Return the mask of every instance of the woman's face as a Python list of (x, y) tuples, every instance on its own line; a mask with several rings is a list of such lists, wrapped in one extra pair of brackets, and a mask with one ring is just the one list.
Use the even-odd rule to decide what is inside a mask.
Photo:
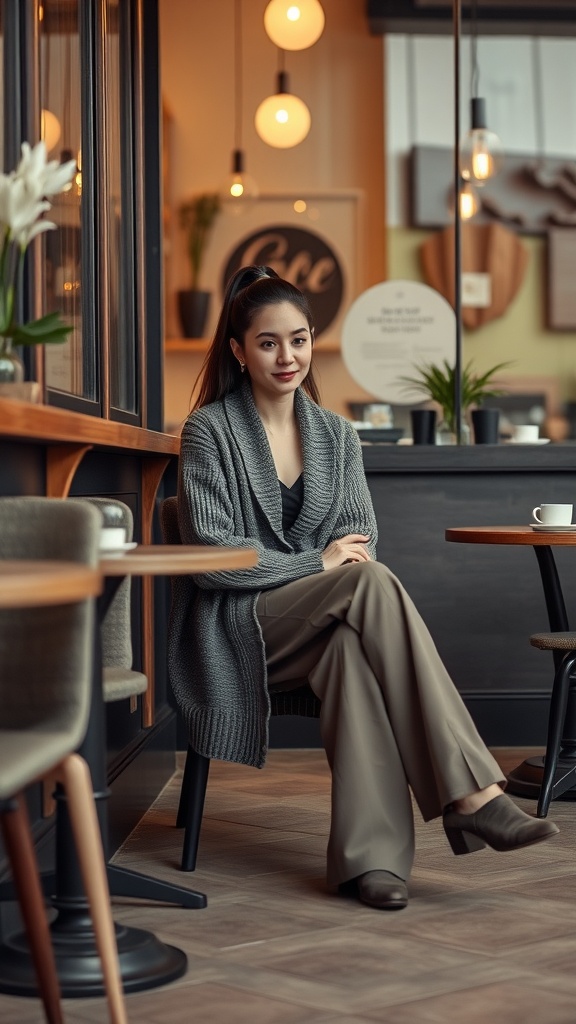
[(280, 397), (293, 393), (305, 378), (309, 370), (312, 354), (312, 335), (305, 316), (289, 301), (263, 307), (255, 317), (251, 326), (246, 333), (243, 347), (233, 338), (231, 344), (234, 355), (245, 364), (250, 377), (254, 393), (270, 398)]

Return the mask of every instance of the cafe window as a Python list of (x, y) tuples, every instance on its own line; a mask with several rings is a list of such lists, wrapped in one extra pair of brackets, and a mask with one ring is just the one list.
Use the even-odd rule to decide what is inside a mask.
[[(156, 425), (146, 420), (146, 409), (161, 406), (161, 379), (155, 379), (152, 400), (146, 372), (147, 317), (151, 316), (157, 331), (155, 308), (161, 304), (161, 280), (152, 283), (145, 243), (143, 181), (154, 207), (159, 196), (158, 142), (154, 117), (148, 143), (151, 158), (147, 170), (143, 120), (143, 50), (147, 34), (143, 0), (36, 0), (16, 5), (0, 0), (0, 24), (12, 39), (2, 39), (3, 51), (11, 42), (22, 63), (12, 60), (3, 72), (0, 99), (4, 113), (4, 170), (9, 156), (18, 159), (21, 140), (45, 140), (51, 160), (76, 160), (76, 173), (69, 189), (55, 197), (50, 215), (58, 230), (42, 234), (28, 260), (28, 312), (32, 317), (59, 310), (73, 329), (65, 343), (33, 351), (27, 358), (43, 366), (45, 402), (59, 406), (133, 424)], [(6, 97), (12, 94), (19, 100), (9, 111)], [(155, 212), (146, 217), (146, 231), (155, 222)], [(153, 49), (152, 88), (157, 74)]]

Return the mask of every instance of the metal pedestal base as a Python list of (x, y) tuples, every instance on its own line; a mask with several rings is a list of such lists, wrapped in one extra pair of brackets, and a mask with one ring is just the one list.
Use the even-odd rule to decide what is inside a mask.
[[(187, 968), (187, 957), (181, 950), (163, 943), (151, 933), (143, 930), (116, 925), (116, 932), (123, 988), (128, 993), (164, 985), (182, 976)], [(104, 994), (100, 960), (95, 952), (90, 920), (88, 919), (85, 940), (78, 934), (77, 921), (66, 942), (66, 933), (59, 929), (56, 944), (56, 963), (63, 996), (68, 998), (100, 996)], [(0, 946), (0, 992), (22, 996), (38, 996), (37, 982), (25, 936), (17, 935)]]
[[(544, 756), (535, 756), (524, 761), (510, 772), (507, 777), (508, 781), (506, 793), (523, 797), (538, 799), (540, 792), (544, 762)], [(554, 799), (569, 800), (576, 800), (576, 761), (559, 759), (555, 774), (554, 785), (563, 780), (567, 782), (572, 781), (572, 788), (567, 789)]]

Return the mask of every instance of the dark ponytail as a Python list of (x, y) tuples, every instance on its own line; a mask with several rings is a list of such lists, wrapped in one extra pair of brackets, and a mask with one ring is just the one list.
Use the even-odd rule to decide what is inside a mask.
[[(290, 301), (305, 316), (313, 340), (314, 330), (311, 310), (306, 298), (300, 290), (282, 278), (271, 268), (264, 266), (247, 266), (237, 271), (228, 282), (222, 308), (212, 342), (201, 369), (196, 385), (199, 389), (193, 408), (198, 409), (222, 398), (239, 387), (242, 377), (239, 364), (231, 349), (230, 339), (235, 338), (240, 345), (244, 344), (245, 335), (258, 312), (266, 306)], [(311, 367), (301, 387), (319, 404), (319, 393)]]

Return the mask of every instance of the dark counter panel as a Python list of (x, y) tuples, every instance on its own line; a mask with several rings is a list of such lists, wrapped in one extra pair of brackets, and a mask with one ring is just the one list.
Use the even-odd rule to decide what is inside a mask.
[[(446, 543), (444, 534), (447, 527), (529, 524), (533, 507), (543, 501), (576, 502), (576, 449), (569, 446), (501, 446), (494, 447), (424, 448), (365, 446), (364, 456), (368, 482), (376, 510), (379, 532), (378, 557), (401, 579), (430, 629), (441, 655), (488, 743), (511, 745), (544, 743), (552, 661), (545, 654), (539, 655), (528, 643), (529, 634), (549, 627), (533, 548)], [(555, 555), (569, 611), (576, 603), (576, 551), (557, 549)]]

